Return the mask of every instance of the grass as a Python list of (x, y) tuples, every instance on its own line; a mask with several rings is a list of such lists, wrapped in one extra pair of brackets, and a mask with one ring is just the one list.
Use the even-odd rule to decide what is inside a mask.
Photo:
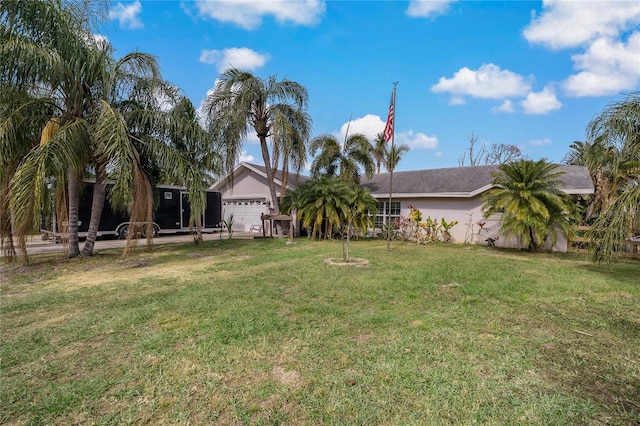
[(609, 266), (591, 264), (581, 255), (534, 254), (455, 245), (416, 246), (395, 241), (389, 254), (384, 241), (353, 241), (350, 255), (369, 259), (369, 268), (334, 267), (323, 264), (324, 258), (341, 256), (341, 243), (298, 240), (292, 245), (269, 239), (252, 241), (230, 240), (157, 247), (152, 253), (121, 260), (119, 251), (103, 251), (91, 258), (67, 260), (57, 255), (32, 256), (30, 267), (3, 264), (0, 322), (0, 423), (7, 424), (399, 424), (640, 424), (640, 264), (628, 262)]

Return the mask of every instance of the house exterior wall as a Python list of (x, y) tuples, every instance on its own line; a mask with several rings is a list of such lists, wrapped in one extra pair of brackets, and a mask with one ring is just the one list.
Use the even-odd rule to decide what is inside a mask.
[[(482, 194), (474, 197), (466, 198), (396, 198), (392, 200), (401, 202), (401, 216), (409, 217), (410, 205), (421, 211), (423, 220), (430, 217), (439, 221), (443, 218), (448, 222), (457, 221), (458, 223), (450, 229), (452, 243), (465, 244), (463, 243), (486, 245), (486, 238), (494, 238), (496, 247), (513, 248), (521, 248), (522, 244), (518, 238), (508, 237), (500, 233), (499, 215), (494, 215), (485, 219), (482, 211), (483, 199)], [(545, 250), (567, 252), (567, 240), (561, 233), (557, 233), (557, 242), (552, 248), (551, 241), (546, 241)], [(381, 199), (378, 201), (387, 201)]]
[(439, 221), (443, 218), (448, 222), (457, 221), (458, 223), (450, 229), (451, 238), (451, 242), (456, 243), (465, 243), (484, 244), (484, 239), (488, 238), (490, 235), (486, 228), (479, 234), (479, 227), (476, 223), (483, 220), (481, 211), (482, 203), (481, 197), (474, 197), (472, 198), (443, 198), (393, 199), (401, 202), (401, 215), (407, 217), (409, 216), (411, 205), (421, 211), (423, 220), (430, 217)]
[[(269, 189), (264, 178), (251, 170), (245, 168), (240, 171), (239, 175), (234, 178), (232, 186), (228, 180), (220, 190), (223, 200), (237, 198), (257, 198), (261, 197), (270, 201)], [(279, 193), (280, 187), (276, 184), (276, 192)]]
[[(228, 179), (221, 187), (217, 188), (221, 193), (223, 208), (223, 219), (228, 219), (229, 212), (234, 212), (234, 216), (233, 229), (239, 231), (251, 231), (253, 227), (263, 225), (259, 219), (261, 213), (270, 214), (271, 201), (270, 192), (265, 178), (261, 175), (248, 168), (241, 168), (238, 173), (234, 178), (232, 186)], [(297, 219), (294, 213), (294, 220), (295, 234), (299, 235), (300, 231)], [(276, 183), (276, 195), (280, 196), (281, 186)], [(270, 234), (269, 223), (265, 222), (265, 233)], [(259, 203), (266, 201), (266, 204)]]

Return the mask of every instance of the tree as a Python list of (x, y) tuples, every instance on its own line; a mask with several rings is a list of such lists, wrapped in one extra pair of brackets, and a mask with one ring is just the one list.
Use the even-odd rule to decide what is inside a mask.
[(472, 132), (469, 138), (469, 148), (463, 154), (458, 157), (458, 163), (460, 167), (464, 167), (467, 156), (469, 160), (469, 165), (472, 166), (480, 165), (485, 154), (485, 146), (484, 141), (479, 151), (480, 152), (475, 152), (475, 146), (478, 140), (478, 135)]
[(395, 170), (398, 163), (402, 158), (403, 154), (410, 150), (409, 146), (405, 144), (395, 145), (389, 149), (387, 153), (387, 157), (385, 160), (385, 168), (389, 171)]
[[(13, 239), (14, 233), (12, 217), (9, 200), (10, 181), (19, 165), (31, 150), (38, 145), (41, 136), (39, 131), (28, 125), (29, 117), (38, 117), (48, 114), (48, 108), (28, 102), (29, 94), (8, 85), (2, 80), (0, 87), (0, 142), (0, 243), (5, 257), (11, 260), (15, 260), (17, 253)], [(32, 222), (21, 224), (25, 229), (20, 230), (17, 234), (19, 241), (20, 250), (26, 254), (24, 234), (36, 224)]]
[[(9, 207), (21, 232), (48, 204), (45, 181), (51, 183), (58, 195), (66, 185), (65, 212), (60, 217), (68, 222), (69, 258), (79, 255), (78, 228), (78, 202), (83, 177), (92, 176), (96, 179), (89, 230), (82, 254), (91, 256), (105, 198), (107, 178), (114, 182), (109, 195), (112, 206), (131, 211), (131, 222), (146, 222), (147, 244), (151, 244), (151, 218), (153, 203), (152, 176), (154, 168), (179, 169), (186, 175), (197, 172), (192, 165), (190, 169), (174, 151), (155, 136), (163, 136), (166, 120), (157, 99), (162, 83), (155, 57), (136, 51), (116, 60), (108, 43), (94, 40), (91, 30), (100, 19), (100, 11), (90, 7), (97, 3), (73, 2), (3, 2), (3, 30), (9, 31), (11, 37), (3, 37), (1, 49), (3, 84), (21, 90), (37, 87), (16, 111), (35, 105), (47, 106), (48, 111), (42, 115), (29, 117), (24, 124), (31, 129), (43, 129), (39, 145), (34, 146), (23, 158), (12, 177)], [(17, 112), (4, 117), (0, 130), (0, 144), (10, 145), (16, 134), (10, 130), (21, 115)]]
[(482, 145), (477, 151), (475, 146), (478, 140), (478, 135), (472, 132), (469, 139), (469, 147), (462, 155), (458, 157), (458, 163), (460, 167), (464, 167), (468, 156), (469, 166), (475, 166), (483, 164), (487, 165), (492, 164), (502, 164), (515, 161), (523, 158), (521, 150), (516, 145), (508, 144), (491, 144), (490, 148), (487, 150), (485, 142), (482, 142)]
[(587, 127), (587, 142), (589, 146), (601, 143), (607, 155), (600, 169), (605, 178), (611, 180), (607, 183), (608, 201), (595, 220), (590, 231), (593, 260), (600, 262), (610, 262), (617, 259), (617, 252), (624, 249), (624, 240), (640, 227), (640, 92), (635, 92), (628, 95), (622, 100), (611, 102)]
[(275, 75), (264, 80), (247, 71), (231, 68), (220, 76), (212, 93), (208, 95), (204, 102), (204, 110), (214, 135), (220, 142), (225, 160), (225, 168), (228, 172), (234, 167), (244, 140), (250, 129), (255, 131), (259, 140), (267, 177), (272, 204), (276, 212), (279, 212), (279, 201), (276, 197), (274, 174), (267, 139), (273, 132), (275, 119), (279, 116), (293, 131), (303, 135), (308, 134), (311, 125), (309, 115), (305, 112), (308, 101), (308, 94), (306, 89), (298, 83), (285, 79), (278, 81)]
[[(347, 137), (342, 147), (335, 136), (327, 134), (323, 134), (313, 139), (310, 144), (310, 149), (311, 155), (315, 157), (311, 166), (311, 175), (315, 177), (325, 176), (327, 177), (336, 176), (350, 186), (358, 185), (360, 181), (361, 168), (367, 177), (373, 176), (375, 169), (375, 165), (373, 155), (373, 148), (367, 138), (361, 134), (354, 134)], [(316, 156), (317, 151), (320, 151), (317, 157)]]
[(515, 161), (522, 158), (522, 153), (520, 149), (515, 145), (509, 144), (492, 144), (489, 149), (485, 154), (485, 164), (502, 164)]
[(552, 164), (543, 159), (538, 161), (522, 160), (501, 165), (493, 178), (493, 183), (496, 187), (488, 191), (483, 208), (485, 219), (494, 214), (501, 214), (500, 220), (501, 230), (506, 234), (521, 238), (523, 243), (532, 251), (537, 251), (541, 250), (546, 239), (550, 237), (553, 245), (556, 241), (558, 231), (568, 236), (572, 231), (576, 218), (576, 207), (569, 195), (559, 189), (562, 184), (560, 176), (564, 173), (558, 170), (557, 165)]
[(388, 143), (384, 139), (383, 132), (376, 134), (372, 151), (376, 166), (376, 173), (381, 173), (381, 166), (384, 166), (387, 171), (395, 170), (395, 168), (402, 157), (404, 153), (408, 152), (410, 149), (407, 144), (395, 145), (391, 148), (387, 148)]
[(304, 227), (312, 229), (310, 238), (331, 238), (334, 229), (340, 229), (348, 212), (348, 200), (350, 189), (346, 182), (335, 177), (322, 176), (310, 180), (293, 191), (288, 191), (287, 200), (283, 203), (284, 211), (289, 212), (295, 209)]
[(609, 205), (614, 197), (614, 192), (611, 191), (613, 181), (617, 175), (611, 168), (615, 154), (611, 147), (605, 146), (600, 139), (592, 142), (576, 141), (570, 145), (571, 151), (565, 156), (564, 161), (566, 164), (583, 166), (588, 169), (594, 185), (594, 195), (590, 197), (588, 206), (584, 215), (584, 221), (588, 223), (597, 217), (599, 213)]
[(99, 72), (100, 57), (105, 53), (93, 43), (91, 29), (96, 23), (94, 10), (90, 8), (91, 4), (78, 4), (40, 1), (18, 2), (7, 0), (0, 3), (2, 34), (0, 50), (0, 73), (3, 87), (11, 86), (27, 95), (28, 99), (12, 113), (4, 117), (0, 133), (0, 144), (9, 146), (16, 135), (9, 130), (16, 127), (16, 120), (20, 120), (19, 110), (35, 103), (49, 106), (49, 115), (28, 118), (24, 125), (33, 129), (36, 125), (43, 132), (40, 145), (31, 150), (24, 157), (12, 177), (9, 208), (15, 219), (18, 232), (25, 232), (27, 225), (46, 203), (45, 178), (55, 174), (57, 186), (67, 183), (68, 189), (69, 258), (79, 254), (77, 227), (77, 214), (79, 191), (78, 178), (89, 158), (88, 139), (88, 123), (85, 119), (88, 113), (90, 89)]
[(387, 156), (387, 143), (384, 139), (384, 132), (379, 132), (381, 133), (376, 134), (373, 145), (373, 156), (375, 161), (376, 167), (376, 173), (381, 173), (381, 166), (385, 163)]
[(373, 216), (377, 210), (377, 200), (371, 194), (370, 190), (357, 185), (351, 189), (347, 196), (347, 215), (345, 219), (346, 223), (345, 232), (347, 237), (343, 239), (343, 261), (349, 261), (349, 255), (350, 241), (352, 230), (357, 234), (358, 230), (366, 233), (367, 229), (373, 224)]
[(222, 171), (222, 159), (216, 150), (211, 135), (200, 125), (195, 108), (190, 100), (183, 96), (179, 96), (177, 101), (169, 113), (167, 141), (169, 145), (182, 160), (178, 162), (178, 166), (165, 171), (164, 182), (173, 182), (187, 188), (187, 195), (191, 207), (190, 211), (189, 226), (195, 228), (194, 241), (199, 244), (202, 240), (201, 222), (202, 214), (206, 207), (206, 196), (205, 191), (212, 182), (211, 174), (216, 175)]
[[(302, 171), (306, 163), (307, 157), (307, 149), (310, 127), (306, 127), (302, 129), (297, 129), (290, 126), (285, 117), (276, 113), (272, 135), (272, 168), (276, 171), (279, 167), (282, 172), (282, 187), (286, 188), (288, 181), (289, 171), (293, 171), (297, 175)], [(280, 202), (282, 202), (285, 195), (285, 190), (281, 194)], [(312, 121), (308, 118), (309, 123)]]

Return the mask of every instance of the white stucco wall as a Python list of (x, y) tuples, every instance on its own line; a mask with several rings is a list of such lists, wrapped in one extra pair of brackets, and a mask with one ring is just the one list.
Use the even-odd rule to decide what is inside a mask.
[[(268, 185), (266, 179), (261, 175), (247, 168), (241, 168), (239, 173), (234, 177), (233, 185), (227, 180), (223, 186), (215, 189), (220, 191), (223, 204), (223, 219), (227, 219), (228, 214), (224, 211), (226, 202), (229, 210), (238, 212), (234, 216), (234, 222), (233, 229), (239, 231), (250, 231), (253, 226), (262, 224), (259, 218), (259, 213), (270, 214), (271, 199)], [(264, 205), (254, 204), (249, 204), (244, 207), (236, 204), (251, 201), (266, 201), (269, 203)], [(294, 213), (295, 234), (299, 235), (299, 229), (297, 218)], [(281, 186), (276, 183), (276, 196), (280, 196)], [(269, 234), (268, 222), (265, 222), (265, 232)]]
[[(500, 232), (499, 215), (495, 215), (487, 219), (483, 217), (482, 209), (483, 201), (482, 195), (470, 198), (446, 198), (394, 199), (401, 202), (401, 216), (409, 217), (410, 205), (421, 211), (423, 220), (430, 217), (439, 221), (443, 218), (448, 222), (459, 221), (450, 231), (451, 237), (451, 242), (460, 244), (467, 243), (486, 245), (485, 239), (490, 238), (496, 239), (495, 245), (498, 247), (513, 248), (523, 247), (518, 238), (504, 236)], [(545, 250), (566, 252), (567, 240), (562, 235), (558, 233), (556, 245), (552, 248), (550, 242), (545, 243)], [(480, 223), (484, 224), (481, 228)]]

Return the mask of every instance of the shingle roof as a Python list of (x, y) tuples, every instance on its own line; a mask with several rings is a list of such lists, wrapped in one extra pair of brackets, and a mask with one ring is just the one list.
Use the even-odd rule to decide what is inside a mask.
[[(483, 192), (492, 186), (492, 173), (498, 170), (498, 165), (487, 165), (485, 166), (475, 166), (395, 172), (393, 174), (393, 192), (394, 196), (404, 195), (408, 196), (433, 197), (471, 197)], [(578, 194), (593, 193), (593, 184), (587, 169), (581, 166), (559, 165), (559, 169), (565, 173), (561, 177), (565, 184), (563, 191), (572, 194)], [(376, 174), (370, 179), (363, 178), (360, 184), (370, 189), (373, 195), (389, 194), (389, 173)]]
[[(398, 197), (472, 197), (481, 193), (492, 187), (492, 173), (498, 170), (498, 165), (488, 165), (484, 166), (474, 166), (394, 172), (393, 177), (393, 196)], [(566, 185), (561, 189), (570, 194), (589, 194), (594, 192), (593, 183), (587, 169), (582, 166), (558, 165), (559, 169), (565, 173), (560, 177)], [(389, 173), (375, 174), (370, 180), (363, 176), (361, 180), (362, 186), (369, 188), (374, 196), (388, 196), (389, 190)], [(288, 179), (288, 187), (298, 187), (311, 179), (307, 176), (290, 173)], [(266, 176), (266, 170), (264, 166), (251, 163), (242, 163), (245, 167), (249, 167)], [(275, 179), (280, 182), (282, 178), (282, 170), (275, 170)], [(215, 189), (225, 178), (211, 187)]]

